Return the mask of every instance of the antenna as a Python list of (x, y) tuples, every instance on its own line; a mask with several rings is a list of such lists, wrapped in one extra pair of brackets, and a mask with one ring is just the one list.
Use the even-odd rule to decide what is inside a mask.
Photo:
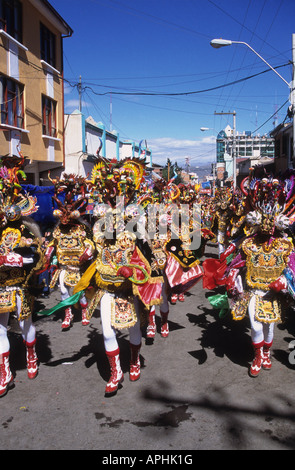
[(79, 93), (79, 110), (81, 113), (82, 109), (82, 85), (81, 76), (80, 74), (79, 81), (78, 89)]
[(110, 130), (112, 133), (112, 93), (110, 93)]
[(275, 108), (275, 112), (273, 124), (275, 128), (277, 125), (278, 119), (278, 115), (277, 113), (278, 109), (278, 105), (276, 103)]

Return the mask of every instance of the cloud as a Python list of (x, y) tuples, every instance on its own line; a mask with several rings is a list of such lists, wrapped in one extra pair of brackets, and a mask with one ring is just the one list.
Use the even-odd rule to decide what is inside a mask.
[[(80, 103), (78, 99), (73, 99), (71, 100), (67, 100), (65, 103), (65, 111), (69, 113), (75, 111), (73, 110), (79, 109), (79, 107)], [(87, 102), (84, 100), (82, 100), (82, 108), (84, 107), (88, 108), (92, 106), (91, 103)]]
[(202, 138), (194, 140), (184, 139), (176, 139), (169, 137), (157, 138), (148, 140), (148, 146), (152, 153), (152, 158), (154, 163), (165, 164), (168, 158), (173, 162), (177, 162), (180, 166), (185, 164), (186, 158), (189, 158), (191, 166), (196, 166), (214, 162), (216, 159), (216, 136), (206, 136)]

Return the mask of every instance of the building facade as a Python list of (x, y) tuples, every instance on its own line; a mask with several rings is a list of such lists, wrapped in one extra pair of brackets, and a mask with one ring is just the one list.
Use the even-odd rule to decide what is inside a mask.
[[(253, 135), (248, 130), (241, 133), (237, 132), (234, 140), (233, 129), (228, 125), (225, 129), (219, 132), (216, 142), (216, 153), (217, 157), (216, 162), (216, 177), (220, 180), (228, 178), (232, 179), (234, 170), (233, 157), (235, 154), (236, 162), (241, 161), (248, 160), (249, 164), (249, 168), (254, 165), (259, 164), (263, 161), (271, 162), (274, 160), (275, 150), (275, 141), (272, 136), (262, 135)], [(239, 172), (239, 165), (236, 165), (237, 176)]]
[(85, 177), (90, 174), (97, 160), (97, 155), (107, 159), (119, 161), (126, 158), (141, 157), (145, 156), (148, 166), (152, 166), (152, 152), (147, 147), (146, 143), (140, 142), (137, 145), (134, 141), (128, 140), (121, 140), (119, 134), (115, 131), (110, 131), (106, 129), (105, 125), (100, 122), (96, 123), (90, 115), (87, 119), (82, 112), (77, 110), (72, 113), (64, 115), (65, 143), (65, 168), (57, 168), (53, 171), (53, 175), (59, 176), (63, 170), (66, 173), (78, 174)]
[(275, 140), (275, 170), (277, 173), (286, 171), (289, 168), (294, 168), (293, 143), (293, 122), (283, 123), (279, 124), (276, 128), (272, 130), (270, 134)]
[(0, 0), (0, 87), (1, 109), (0, 136), (0, 155), (19, 155), (19, 151), (25, 156), (27, 164), (25, 170), (28, 184), (40, 184), (46, 177), (48, 170), (64, 166), (64, 97), (63, 74), (63, 39), (72, 35), (72, 29), (46, 0)]

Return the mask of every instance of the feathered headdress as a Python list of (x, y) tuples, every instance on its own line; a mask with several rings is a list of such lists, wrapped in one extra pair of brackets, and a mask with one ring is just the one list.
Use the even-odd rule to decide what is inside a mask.
[(6, 225), (8, 221), (14, 222), (22, 217), (26, 217), (38, 211), (37, 201), (36, 197), (31, 196), (26, 193), (22, 193), (22, 188), (19, 181), (19, 176), (26, 180), (26, 176), (22, 168), (24, 164), (24, 158), (20, 153), (21, 157), (11, 157), (7, 156), (1, 157), (1, 162), (3, 166), (0, 169), (0, 218), (2, 226)]
[[(74, 174), (65, 174), (60, 178), (51, 179), (49, 173), (48, 178), (53, 184), (55, 188), (55, 193), (52, 198), (58, 207), (53, 212), (54, 216), (60, 219), (60, 222), (65, 225), (66, 224), (76, 223), (79, 218), (85, 214), (88, 202), (86, 193), (87, 189), (87, 183), (85, 178)], [(61, 195), (65, 196), (63, 201)]]
[(108, 204), (113, 208), (116, 204), (116, 198), (122, 196), (125, 198), (125, 204), (127, 204), (133, 200), (136, 194), (140, 192), (140, 188), (144, 177), (145, 167), (145, 160), (137, 158), (127, 158), (119, 162), (115, 161), (109, 161), (100, 157), (98, 162), (94, 167), (91, 174), (91, 179), (89, 182), (89, 190), (93, 199), (100, 203)]
[(272, 235), (275, 229), (282, 231), (287, 229), (290, 224), (290, 217), (294, 212), (295, 208), (294, 201), (295, 200), (294, 193), (295, 186), (294, 183), (294, 172), (291, 171), (278, 178), (267, 174), (264, 168), (256, 165), (250, 172), (249, 177), (245, 178), (241, 184), (241, 188), (246, 197), (249, 210), (247, 214), (247, 224), (257, 231)]

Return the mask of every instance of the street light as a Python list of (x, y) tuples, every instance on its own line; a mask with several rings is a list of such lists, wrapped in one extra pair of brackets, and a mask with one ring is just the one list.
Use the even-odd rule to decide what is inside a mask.
[[(292, 74), (292, 79), (291, 83), (288, 83), (269, 63), (256, 51), (246, 42), (229, 40), (223, 39), (213, 39), (210, 43), (213, 48), (219, 48), (232, 45), (233, 44), (241, 44), (246, 46), (260, 58), (271, 70), (275, 72), (278, 77), (289, 87), (290, 91), (290, 95), (289, 99), (291, 103), (292, 112), (293, 120), (293, 160), (295, 157), (295, 75), (294, 71), (295, 53), (295, 34), (292, 34), (292, 55), (293, 53), (292, 62), (293, 67)], [(290, 159), (288, 162), (288, 168), (290, 168)]]

